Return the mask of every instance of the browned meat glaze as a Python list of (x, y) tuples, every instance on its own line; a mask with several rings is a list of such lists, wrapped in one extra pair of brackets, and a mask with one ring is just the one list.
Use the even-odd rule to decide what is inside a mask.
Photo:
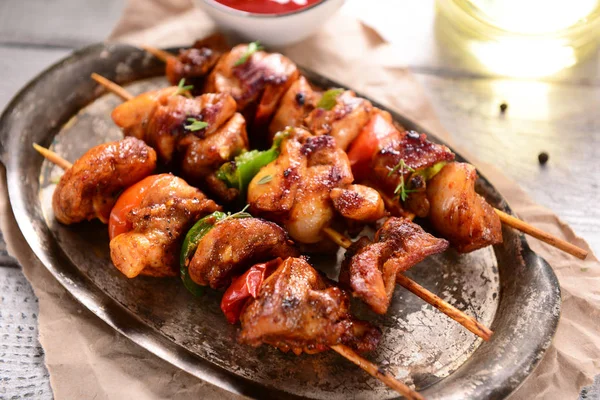
[(341, 268), (339, 279), (341, 284), (351, 288), (353, 295), (361, 299), (373, 309), (377, 314), (385, 314), (390, 304), (396, 283), (396, 276), (431, 255), (445, 251), (449, 245), (445, 239), (438, 239), (424, 231), (420, 226), (405, 219), (392, 217), (376, 232), (374, 242), (370, 242), (367, 238), (363, 237), (349, 248)]
[(114, 237), (110, 242), (111, 258), (116, 268), (129, 278), (142, 275), (161, 277), (178, 275), (179, 253), (182, 241), (185, 235), (194, 222), (204, 216), (221, 209), (216, 203), (209, 199), (199, 190), (189, 185), (182, 179), (169, 174), (162, 174), (147, 191), (139, 206), (132, 209), (127, 215), (127, 219), (132, 225), (132, 230)]
[[(252, 213), (283, 225), (294, 240), (307, 245), (327, 241), (322, 229), (331, 224), (335, 216), (336, 202), (342, 215), (358, 219), (364, 217), (368, 222), (385, 216), (384, 210), (380, 205), (377, 192), (357, 185), (350, 187), (353, 178), (346, 152), (336, 146), (334, 138), (330, 136), (314, 136), (302, 128), (289, 128), (287, 132), (288, 136), (281, 144), (281, 153), (277, 159), (260, 170), (249, 185), (247, 198)], [(368, 206), (362, 215), (357, 210), (353, 210), (337, 197), (337, 202), (332, 201), (330, 193), (334, 188), (344, 188), (360, 197), (362, 204)]]
[[(213, 189), (207, 182), (212, 181), (207, 178), (225, 162), (232, 160), (235, 156), (248, 149), (248, 140), (245, 121), (241, 114), (236, 113), (236, 103), (232, 97), (223, 93), (218, 94), (210, 93), (191, 98), (176, 94), (177, 87), (169, 88), (145, 93), (120, 105), (113, 111), (112, 116), (116, 124), (123, 128), (124, 133), (142, 139), (156, 150), (160, 161), (181, 171), (184, 177), (192, 183), (208, 185), (208, 189)], [(192, 131), (190, 118), (207, 123), (208, 127)], [(222, 187), (216, 187), (213, 192), (220, 193)]]
[(333, 202), (335, 208), (343, 217), (358, 221), (373, 222), (381, 218), (386, 215), (384, 202), (378, 192), (374, 189), (367, 186), (354, 184), (344, 188), (335, 188), (331, 190), (330, 197)]
[(283, 224), (293, 239), (303, 243), (316, 243), (324, 239), (322, 229), (330, 223), (334, 217), (334, 209), (328, 193), (335, 187), (344, 187), (352, 183), (353, 179), (346, 154), (335, 146), (333, 138), (324, 136), (316, 137), (301, 128), (289, 129), (289, 137), (282, 142), (280, 156), (261, 170), (250, 183), (248, 190), (248, 201), (252, 213)]
[(151, 174), (156, 166), (156, 152), (142, 141), (134, 138), (126, 138), (119, 141), (104, 144), (91, 148), (69, 168), (61, 178), (53, 194), (53, 210), (58, 221), (64, 224), (70, 224), (97, 218), (107, 224), (112, 208), (122, 190)]
[(230, 218), (216, 224), (200, 241), (189, 266), (189, 272), (191, 279), (199, 285), (208, 286), (214, 289), (222, 289), (229, 285), (234, 275), (243, 273), (248, 268), (257, 263), (264, 262), (279, 257), (284, 258), (298, 256), (298, 252), (284, 230), (276, 224), (256, 218)]
[(241, 329), (239, 341), (256, 347), (264, 343), (274, 346), (285, 352), (291, 350), (296, 354), (304, 352), (311, 354), (326, 350), (330, 346), (342, 343), (351, 347), (358, 351), (370, 351), (376, 348), (381, 334), (379, 329), (366, 322), (354, 319), (349, 313), (349, 298), (345, 292), (326, 281), (302, 258), (287, 258), (263, 284), (258, 297), (249, 301), (241, 315)]
[(475, 192), (475, 184), (477, 177), (476, 169), (471, 164), (454, 162), (447, 165), (427, 183), (427, 196), (431, 205), (430, 214), (430, 219), (435, 229), (447, 239), (458, 252), (469, 252), (490, 245), (502, 243), (502, 232), (501, 221), (491, 206), (486, 202), (484, 198)]
[(318, 99), (318, 95), (313, 90), (305, 77), (301, 76), (291, 86), (287, 91), (281, 100), (280, 104), (275, 113), (269, 127), (269, 139), (272, 139), (277, 132), (282, 131), (288, 126), (297, 127), (304, 125), (304, 119), (316, 106)]
[(188, 134), (181, 138), (178, 144), (179, 152), (182, 156), (181, 174), (192, 182), (201, 182), (208, 176), (214, 173), (222, 165), (226, 162), (233, 159), (237, 155), (248, 149), (248, 139), (246, 134), (245, 121), (241, 114), (235, 113), (219, 130), (212, 135), (201, 138), (194, 134)]
[(354, 92), (347, 90), (337, 96), (335, 105), (330, 111), (317, 107), (305, 117), (305, 122), (308, 129), (316, 135), (330, 135), (334, 137), (338, 146), (345, 151), (350, 144), (357, 136), (370, 119), (373, 108), (372, 104), (368, 101), (362, 98), (356, 96)]
[[(402, 171), (407, 188), (412, 186), (409, 180), (412, 174), (411, 169), (415, 171), (419, 171), (432, 166), (443, 161), (450, 161), (454, 159), (454, 153), (446, 146), (434, 143), (428, 140), (426, 135), (411, 131), (404, 131), (390, 136), (386, 141), (382, 148), (374, 155), (371, 166), (373, 173), (377, 180), (379, 185), (389, 194), (393, 194), (400, 180), (400, 175)], [(399, 167), (401, 162), (405, 164), (405, 168)]]
[(204, 92), (225, 93), (230, 94), (237, 103), (238, 111), (242, 112), (255, 126), (266, 126), (273, 115), (281, 99), (292, 84), (300, 76), (296, 66), (292, 61), (280, 54), (257, 51), (250, 55), (245, 62), (241, 62), (248, 50), (248, 44), (243, 44), (234, 47), (231, 51), (222, 56), (215, 67), (207, 78)]
[(185, 79), (186, 84), (192, 84), (199, 89), (202, 86), (203, 80), (210, 71), (214, 68), (222, 54), (229, 50), (224, 36), (220, 34), (214, 34), (205, 39), (196, 41), (191, 48), (180, 50), (177, 57), (171, 57), (166, 60), (166, 76), (169, 82), (173, 85), (177, 85), (181, 79)]

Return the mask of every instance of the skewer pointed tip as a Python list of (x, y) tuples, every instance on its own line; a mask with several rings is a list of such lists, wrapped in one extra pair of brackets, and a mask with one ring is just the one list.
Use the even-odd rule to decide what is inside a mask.
[(411, 400), (424, 400), (424, 397), (414, 390), (402, 382), (398, 380), (388, 372), (384, 372), (375, 364), (367, 360), (350, 348), (341, 344), (331, 346), (332, 349), (345, 358), (350, 361), (400, 394)]
[(91, 78), (99, 84), (108, 90), (121, 98), (126, 101), (130, 100), (135, 97), (122, 87), (114, 82), (94, 72), (91, 74)]
[(142, 45), (141, 48), (154, 56), (164, 62), (173, 57), (174, 57), (172, 54), (164, 50), (149, 46)]
[(68, 161), (61, 157), (56, 153), (33, 142), (33, 148), (37, 151), (49, 161), (53, 163), (58, 166), (64, 170), (66, 170), (72, 167), (72, 164)]
[(499, 217), (502, 223), (540, 240), (567, 253), (572, 255), (582, 260), (587, 259), (588, 251), (550, 234), (500, 210), (494, 209), (496, 213)]

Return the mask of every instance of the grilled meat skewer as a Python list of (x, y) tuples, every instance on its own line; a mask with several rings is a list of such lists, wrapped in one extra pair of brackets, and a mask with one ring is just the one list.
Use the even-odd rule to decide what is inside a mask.
[(113, 206), (122, 190), (151, 174), (156, 166), (156, 152), (142, 141), (134, 138), (127, 138), (119, 141), (99, 145), (90, 149), (73, 164), (62, 176), (54, 191), (52, 205), (56, 219), (63, 224), (70, 224), (98, 218), (102, 222), (107, 223)]

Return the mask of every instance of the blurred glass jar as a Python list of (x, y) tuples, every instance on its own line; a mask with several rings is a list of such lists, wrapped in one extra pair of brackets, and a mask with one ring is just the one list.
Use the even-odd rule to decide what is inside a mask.
[(465, 46), (470, 53), (491, 72), (503, 75), (519, 77), (533, 77), (548, 76), (573, 65), (587, 56), (597, 47), (600, 36), (600, 0), (437, 0), (436, 4), (439, 16), (448, 29), (446, 33)]

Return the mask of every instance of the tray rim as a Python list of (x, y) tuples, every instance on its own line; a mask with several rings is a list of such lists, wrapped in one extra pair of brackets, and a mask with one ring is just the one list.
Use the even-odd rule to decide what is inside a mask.
[[(303, 398), (275, 388), (262, 385), (232, 373), (192, 353), (184, 347), (169, 340), (161, 334), (143, 323), (137, 316), (100, 289), (72, 263), (55, 243), (52, 249), (44, 249), (39, 240), (29, 239), (38, 235), (30, 217), (22, 206), (23, 199), (20, 192), (14, 186), (19, 182), (16, 174), (18, 157), (11, 156), (6, 146), (11, 139), (10, 130), (3, 128), (11, 117), (11, 113), (38, 84), (65, 66), (82, 58), (100, 54), (104, 50), (121, 47), (136, 51), (141, 49), (124, 44), (106, 43), (97, 43), (75, 51), (50, 66), (31, 79), (12, 99), (7, 105), (0, 116), (0, 140), (0, 156), (0, 160), (6, 169), (6, 180), (10, 207), (30, 250), (44, 266), (73, 297), (115, 330), (150, 352), (177, 367), (195, 376), (232, 393), (259, 398), (280, 398), (284, 395), (288, 398)], [(538, 366), (555, 334), (560, 316), (559, 310), (557, 314), (549, 323), (550, 335), (545, 342), (539, 344), (533, 360), (527, 368), (523, 368), (504, 385), (488, 393), (488, 398), (502, 398), (515, 391)], [(527, 243), (524, 234), (518, 233), (521, 250), (520, 255), (526, 264), (538, 264), (541, 273), (555, 291), (554, 298), (554, 306), (560, 310), (561, 300), (560, 286), (557, 278), (549, 264), (532, 250)], [(409, 118), (356, 91), (357, 95), (363, 97), (392, 114), (394, 120), (409, 128), (425, 133), (436, 141), (446, 143)], [(352, 89), (316, 72), (300, 67), (302, 73), (306, 75), (310, 81), (319, 80), (327, 82), (330, 87), (340, 87)], [(503, 211), (514, 215), (507, 202), (483, 174), (478, 171), (479, 177), (497, 193), (501, 196)], [(421, 393), (426, 396), (439, 384), (435, 384), (424, 389)], [(456, 153), (457, 159), (467, 161), (460, 154)], [(54, 238), (47, 226), (45, 226), (50, 237)], [(55, 132), (46, 136), (54, 137)], [(95, 95), (91, 101), (99, 97)], [(165, 49), (174, 50), (179, 48)]]

